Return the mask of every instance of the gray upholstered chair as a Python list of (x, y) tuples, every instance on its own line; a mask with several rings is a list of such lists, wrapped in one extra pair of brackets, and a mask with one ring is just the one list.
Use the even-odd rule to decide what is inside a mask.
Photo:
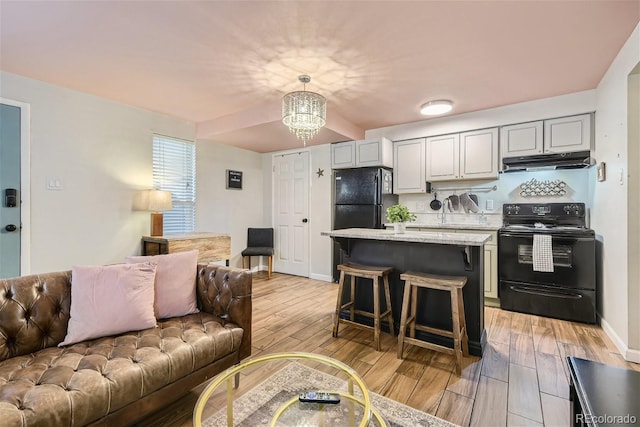
[(268, 257), (268, 278), (271, 278), (273, 261), (274, 247), (274, 228), (248, 228), (247, 248), (241, 252), (242, 258), (242, 268), (245, 268), (245, 258), (248, 258), (248, 268), (251, 269), (251, 256), (264, 256)]

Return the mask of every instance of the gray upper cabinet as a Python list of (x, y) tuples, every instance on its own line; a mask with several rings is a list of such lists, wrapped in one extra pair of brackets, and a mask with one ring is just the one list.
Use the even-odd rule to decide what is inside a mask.
[(378, 166), (389, 167), (389, 168), (393, 167), (393, 151), (392, 142), (384, 137), (379, 139), (371, 140), (361, 140), (355, 141), (356, 167)]
[(504, 126), (500, 130), (500, 141), (502, 157), (510, 157), (543, 154), (543, 120), (533, 122)]
[(434, 182), (452, 180), (487, 179), (498, 178), (498, 128), (491, 128), (474, 131), (426, 138), (426, 180)]
[(426, 138), (426, 181), (441, 181), (458, 179), (460, 174), (459, 162), (460, 142), (460, 134), (453, 134), (449, 135), (444, 135)]
[(500, 127), (501, 157), (511, 157), (553, 153), (560, 153), (592, 150), (592, 114), (583, 114), (579, 115), (545, 120)]
[(577, 151), (586, 151), (591, 150), (591, 144), (592, 140), (591, 133), (591, 114), (585, 114), (581, 115), (554, 119), (544, 121), (544, 146), (545, 152), (552, 153), (559, 153)]
[(410, 193), (426, 193), (425, 176), (425, 138), (417, 138), (419, 139), (406, 140), (393, 143), (393, 185), (395, 194)]
[(331, 144), (331, 151), (332, 169), (376, 166), (393, 167), (393, 153), (392, 142), (384, 137), (379, 139), (351, 141)]
[(475, 131), (460, 133), (460, 179), (488, 179), (497, 178), (499, 173), (498, 128), (492, 128)]
[(348, 141), (344, 142), (331, 144), (331, 163), (332, 169), (348, 168), (352, 168), (356, 166), (355, 153), (355, 141)]

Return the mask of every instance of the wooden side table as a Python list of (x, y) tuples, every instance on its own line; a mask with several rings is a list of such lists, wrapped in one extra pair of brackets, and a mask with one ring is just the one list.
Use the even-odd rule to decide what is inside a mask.
[(567, 362), (570, 374), (570, 386), (571, 420), (570, 425), (577, 426), (637, 426), (640, 421), (640, 372), (628, 369), (610, 366), (600, 363), (574, 357), (567, 357)]
[(201, 232), (202, 233), (175, 234), (171, 234), (160, 236), (142, 236), (142, 255), (151, 255), (166, 254), (197, 249), (199, 253), (198, 263), (206, 263), (224, 260), (229, 267), (230, 251), (230, 236), (225, 234)]

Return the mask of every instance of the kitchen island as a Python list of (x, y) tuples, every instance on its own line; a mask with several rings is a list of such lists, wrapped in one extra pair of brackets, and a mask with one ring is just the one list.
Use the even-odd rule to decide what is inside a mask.
[[(481, 234), (413, 231), (397, 234), (390, 230), (366, 229), (353, 228), (323, 232), (321, 235), (330, 237), (338, 242), (343, 252), (342, 261), (377, 266), (388, 266), (394, 269), (389, 276), (392, 310), (397, 335), (399, 327), (400, 312), (404, 288), (404, 282), (400, 280), (400, 274), (409, 270), (434, 274), (467, 277), (467, 283), (463, 291), (465, 314), (469, 339), (469, 350), (472, 355), (481, 356), (483, 344), (487, 341), (484, 326), (484, 244), (491, 236), (487, 234)], [(428, 289), (419, 289), (417, 322), (430, 326), (443, 329), (451, 329), (452, 325), (449, 293)], [(357, 309), (373, 312), (372, 287), (359, 285), (356, 291), (355, 304)], [(452, 346), (451, 339), (417, 331), (417, 338), (443, 345)], [(357, 321), (371, 325), (371, 320), (365, 317), (355, 317)], [(349, 292), (346, 285), (345, 292)]]

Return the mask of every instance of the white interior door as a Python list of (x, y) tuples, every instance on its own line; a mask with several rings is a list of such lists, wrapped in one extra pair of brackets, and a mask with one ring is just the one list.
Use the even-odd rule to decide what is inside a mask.
[(15, 106), (0, 104), (0, 278), (6, 278), (20, 276), (21, 270), (21, 194), (20, 190), (21, 164), (21, 109)]
[(309, 277), (309, 230), (308, 221), (309, 199), (309, 152), (304, 152), (274, 156), (274, 215), (275, 245), (274, 270), (283, 273)]

